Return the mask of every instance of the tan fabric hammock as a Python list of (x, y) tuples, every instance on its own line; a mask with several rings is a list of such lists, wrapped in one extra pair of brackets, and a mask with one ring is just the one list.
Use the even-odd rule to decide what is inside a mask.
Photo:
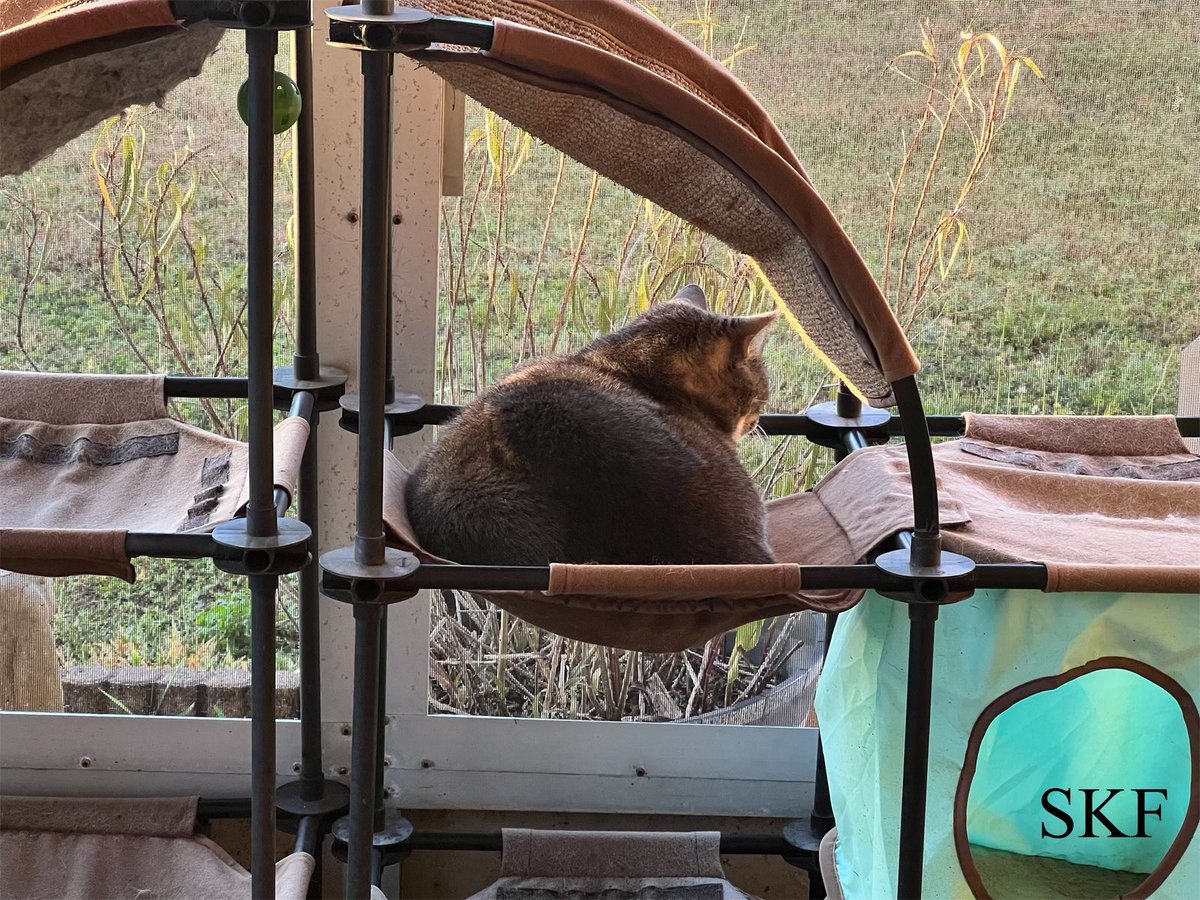
[[(1012, 417), (969, 415), (966, 436), (934, 447), (945, 546), (983, 562), (1040, 562), (1047, 567), (1047, 591), (1200, 592), (1200, 458), (1187, 451), (1172, 417)], [(839, 611), (856, 603), (863, 591), (804, 591), (798, 564), (848, 565), (866, 558), (897, 533), (914, 527), (907, 454), (901, 445), (862, 449), (838, 464), (814, 490), (767, 503), (769, 541), (781, 565), (690, 567), (560, 565), (553, 567), (550, 591), (486, 591), (479, 596), (534, 624), (571, 638), (629, 649), (657, 652), (684, 649), (746, 622), (805, 609)], [(428, 562), (445, 562), (421, 550), (404, 510), (405, 470), (390, 454), (385, 457), (385, 520), (391, 542)]]
[[(91, 900), (98, 897), (145, 897), (157, 900), (237, 900), (250, 896), (250, 875), (226, 851), (196, 831), (197, 797), (108, 799), (3, 796), (0, 805), (0, 896), (28, 900)], [(309, 854), (297, 851), (276, 863), (275, 897), (279, 900), (304, 900), (316, 862)]]
[(546, 900), (550, 898), (640, 898), (663, 900), (751, 900), (725, 878), (720, 858), (720, 832), (654, 832), (544, 831), (525, 829), (503, 829), (503, 853), (499, 880), (467, 900)]
[[(208, 531), (239, 513), (247, 496), (247, 445), (168, 418), (161, 376), (90, 376), (0, 372), (0, 568), (40, 575), (107, 574), (133, 581), (134, 573), (124, 546), (127, 532), (175, 533)], [(310, 427), (305, 419), (290, 416), (275, 427), (275, 483), (292, 497)]]

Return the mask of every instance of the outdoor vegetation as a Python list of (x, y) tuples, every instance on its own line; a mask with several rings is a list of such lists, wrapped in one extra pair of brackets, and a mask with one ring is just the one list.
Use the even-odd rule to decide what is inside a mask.
[[(921, 386), (931, 412), (1146, 414), (1175, 410), (1180, 350), (1200, 332), (1197, 269), (1200, 15), (1186, 0), (953, 2), (664, 0), (642, 5), (730, 68), (768, 108), (883, 286), (925, 366)], [(204, 77), (183, 85), (164, 104), (112, 119), (22, 176), (0, 182), (0, 367), (57, 371), (238, 372), (243, 363), (244, 141), (232, 99), (242, 78), (240, 49), (226, 41)], [(473, 105), (468, 111), (464, 193), (442, 204), (437, 401), (464, 402), (523, 359), (578, 347), (694, 280), (724, 312), (761, 312), (770, 302), (750, 265), (731, 250)], [(819, 663), (820, 622), (806, 615), (752, 625), (683, 654), (638, 654), (565, 641), (461, 594), (434, 594), (431, 630), (431, 709), (505, 715), (666, 719), (703, 715), (812, 674)], [(204, 565), (140, 564), (137, 587), (106, 579), (72, 579), (61, 587), (56, 631), (66, 664), (232, 667), (245, 666), (249, 608), (241, 583)], [(743, 459), (766, 495), (779, 496), (811, 486), (829, 467), (831, 457), (803, 441), (748, 436)], [(798, 410), (829, 395), (832, 380), (782, 324), (766, 345), (775, 410)], [(281, 364), (290, 355), (289, 143), (279, 140), (278, 349)], [(189, 404), (175, 412), (207, 428), (237, 435), (245, 416), (240, 404)], [(294, 605), (286, 589), (280, 604), (280, 665), (294, 665)]]

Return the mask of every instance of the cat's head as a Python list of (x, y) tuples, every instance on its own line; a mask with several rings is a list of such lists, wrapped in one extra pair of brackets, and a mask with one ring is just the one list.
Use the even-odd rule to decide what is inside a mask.
[(669, 302), (659, 303), (621, 329), (603, 337), (585, 349), (584, 354), (620, 372), (658, 400), (678, 410), (703, 415), (736, 440), (754, 428), (768, 397), (768, 376), (761, 356), (767, 328), (777, 316), (775, 312), (752, 316), (726, 316), (709, 311), (700, 287), (688, 284)]

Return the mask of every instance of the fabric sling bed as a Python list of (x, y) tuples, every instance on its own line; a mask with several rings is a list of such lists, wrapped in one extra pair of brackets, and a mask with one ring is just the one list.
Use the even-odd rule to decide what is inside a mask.
[[(0, 568), (37, 575), (100, 574), (134, 580), (128, 534), (206, 534), (243, 511), (248, 494), (247, 445), (169, 418), (162, 376), (82, 376), (0, 372), (0, 480), (6, 501), (0, 506)], [(274, 427), (275, 487), (283, 492), (285, 505), (295, 494), (299, 467), (309, 435), (308, 420), (292, 415)]]
[[(1015, 417), (968, 415), (966, 436), (935, 447), (944, 543), (982, 562), (1001, 564), (1035, 560), (1044, 567), (1046, 591), (1200, 591), (1200, 458), (1187, 452), (1173, 418)], [(853, 452), (811, 491), (768, 502), (768, 532), (779, 566), (666, 567), (554, 565), (548, 591), (475, 592), (524, 619), (566, 636), (612, 646), (654, 652), (684, 649), (746, 622), (805, 609), (835, 612), (850, 608), (863, 596), (863, 590), (805, 591), (802, 565), (849, 565), (871, 557), (899, 533), (913, 529), (911, 490), (904, 447), (880, 446)], [(421, 550), (404, 511), (405, 469), (389, 456), (385, 470), (385, 518), (393, 543), (430, 562), (445, 562)]]
[[(251, 875), (217, 844), (197, 831), (197, 797), (105, 799), (0, 796), (0, 854), (6, 862), (0, 869), (0, 895), (28, 900), (61, 900), (65, 897), (202, 897), (206, 900), (239, 900), (249, 895)], [(308, 852), (295, 852), (278, 861), (275, 867), (275, 896), (281, 900), (303, 900), (316, 863)]]

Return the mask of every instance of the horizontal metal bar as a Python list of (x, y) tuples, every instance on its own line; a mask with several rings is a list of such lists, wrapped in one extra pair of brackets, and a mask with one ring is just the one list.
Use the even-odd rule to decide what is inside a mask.
[[(417, 829), (405, 844), (413, 850), (439, 851), (501, 852), (503, 847), (501, 831), (471, 832), (459, 831), (422, 830)], [(719, 852), (728, 855), (788, 855), (796, 851), (780, 835), (764, 834), (722, 834)], [(200, 799), (198, 809), (198, 816), (203, 819), (244, 818), (249, 816), (249, 801), (242, 799)], [(304, 836), (302, 830), (297, 833), (296, 850), (307, 849), (301, 845)]]
[[(502, 832), (470, 832), (428, 831), (416, 830), (405, 845), (415, 851), (452, 851), (501, 852), (503, 848)], [(720, 841), (720, 853), (724, 855), (787, 855), (795, 853), (795, 849), (788, 844), (781, 835), (763, 834), (722, 834)]]
[(142, 533), (131, 532), (126, 535), (124, 544), (125, 552), (131, 557), (154, 557), (188, 559), (208, 558), (232, 556), (232, 551), (226, 555), (226, 549), (217, 544), (210, 534)]
[(312, 421), (315, 404), (315, 396), (311, 393), (307, 391), (299, 391), (293, 395), (289, 411), (290, 416), (302, 418), (310, 422)]
[(167, 0), (174, 17), (188, 23), (204, 21), (220, 27), (240, 29), (294, 30), (311, 26), (311, 4), (306, 0)]
[(243, 399), (247, 398), (247, 379), (243, 377), (165, 376), (164, 381), (164, 395), (168, 398), (204, 398)]
[(250, 800), (246, 798), (207, 798), (201, 797), (198, 802), (197, 809), (198, 817), (204, 819), (227, 819), (248, 818), (250, 814)]
[[(759, 420), (759, 425), (768, 435), (795, 435), (806, 436), (819, 430), (828, 432), (828, 427), (812, 422), (804, 413), (764, 413)], [(393, 415), (392, 420), (399, 425), (425, 426), (446, 424), (461, 410), (462, 406), (443, 404), (428, 404), (410, 413)], [(963, 416), (929, 415), (926, 419), (930, 434), (936, 437), (950, 437), (961, 436), (965, 430), (965, 420)], [(1200, 437), (1200, 417), (1176, 416), (1176, 422), (1182, 437)], [(899, 436), (902, 432), (899, 416), (892, 416), (891, 420), (881, 429), (891, 436)]]

